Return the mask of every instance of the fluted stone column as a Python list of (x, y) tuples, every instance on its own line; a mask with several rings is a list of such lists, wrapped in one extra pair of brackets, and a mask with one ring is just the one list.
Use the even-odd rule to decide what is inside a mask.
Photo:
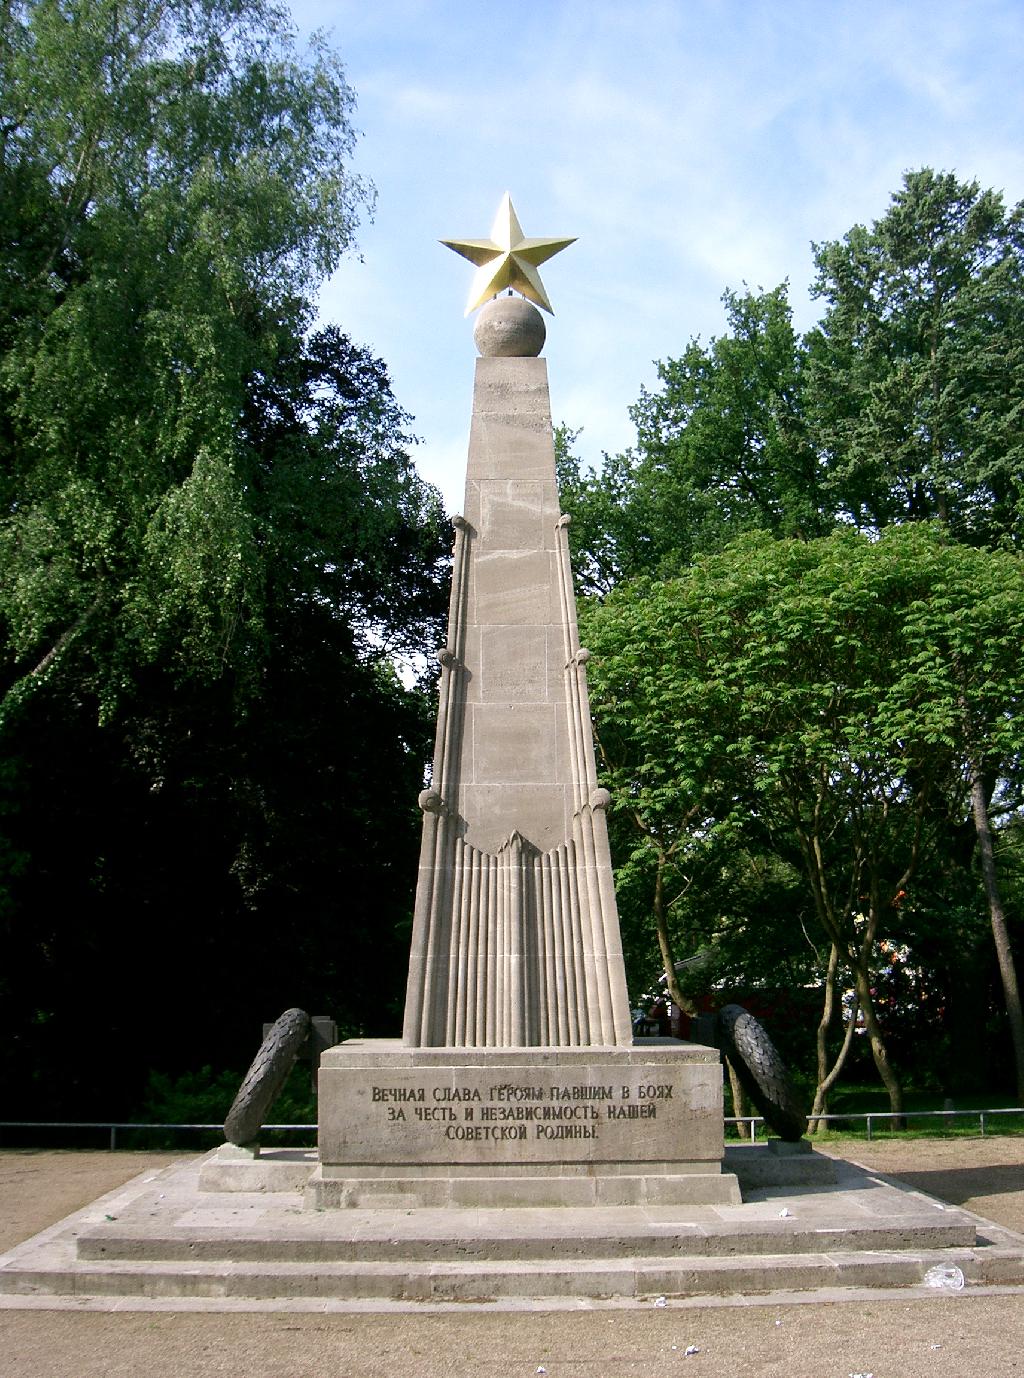
[[(628, 1046), (632, 1039), (604, 811), (609, 796), (597, 784), (585, 671), (586, 651), (579, 646), (565, 518), (558, 503), (546, 362), (539, 357), (478, 358), (473, 401), (464, 516), (457, 519), (448, 640), (441, 654), (440, 708), (431, 787), (421, 795), (424, 823), (404, 1032), (409, 1046)], [(533, 307), (504, 298), (492, 305), (491, 316), (514, 308)]]

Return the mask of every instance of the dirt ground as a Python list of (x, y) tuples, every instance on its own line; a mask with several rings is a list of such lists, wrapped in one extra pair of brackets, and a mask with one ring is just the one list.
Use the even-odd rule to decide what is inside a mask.
[(145, 1171), (162, 1168), (184, 1155), (179, 1152), (154, 1152), (148, 1153), (87, 1151), (0, 1150), (0, 1254)]
[[(547, 1374), (549, 1378), (675, 1378), (834, 1378), (983, 1378), (1024, 1373), (1024, 1296), (959, 1294), (909, 1300), (895, 1293), (877, 1299), (816, 1301), (798, 1306), (762, 1301), (740, 1305), (510, 1313), (288, 1314), (230, 1314), (0, 1310), (0, 1376), (15, 1378), (315, 1378), (513, 1378)], [(1024, 1231), (1024, 1137), (969, 1138), (843, 1144), (844, 1156), (1011, 1227)], [(142, 1172), (165, 1164), (174, 1154), (5, 1152), (0, 1152), (0, 1248), (6, 1248)]]

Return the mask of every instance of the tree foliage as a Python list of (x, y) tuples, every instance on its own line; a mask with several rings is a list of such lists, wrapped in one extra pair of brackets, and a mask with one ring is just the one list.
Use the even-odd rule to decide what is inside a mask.
[[(1014, 665), (1024, 462), (1020, 439), (1024, 380), (1024, 205), (1007, 209), (998, 193), (926, 168), (908, 175), (879, 220), (814, 248), (823, 319), (802, 339), (794, 332), (785, 288), (725, 295), (727, 332), (660, 364), (658, 390), (643, 393), (633, 410), (637, 444), (595, 473), (582, 472), (563, 433), (559, 469), (582, 592), (605, 601), (589, 612), (594, 638), (608, 636), (615, 669), (595, 659), (596, 708), (608, 768), (619, 791), (618, 872), (623, 894), (653, 916), (662, 964), (672, 943), (730, 955), (701, 967), (708, 980), (760, 964), (766, 982), (782, 969), (760, 923), (745, 924), (730, 878), (745, 874), (754, 895), (761, 875), (802, 875), (802, 896), (781, 948), (806, 955), (809, 909), (827, 940), (813, 958), (827, 996), (818, 1033), (818, 1083), (826, 1090), (840, 1015), (838, 982), (846, 981), (876, 1048), (910, 1046), (911, 1000), (897, 994), (901, 982), (942, 989), (942, 1008), (984, 1023), (983, 914), (988, 909), (1014, 1041), (1019, 1085), (1024, 1089), (1024, 1029), (1010, 940), (1019, 913), (1003, 904), (1000, 879), (1020, 802), (1019, 699)], [(878, 933), (897, 917), (903, 938), (888, 940), (881, 966)], [(939, 530), (899, 538), (894, 529), (924, 524)], [(634, 680), (623, 648), (635, 635)], [(900, 897), (897, 914), (885, 910), (887, 888)], [(912, 982), (902, 952), (920, 964)], [(932, 1029), (932, 1046), (953, 1046)]]
[(608, 456), (600, 473), (583, 473), (571, 454), (571, 432), (563, 436), (562, 488), (575, 525), (573, 540), (582, 591), (601, 593), (634, 574), (671, 573), (749, 529), (813, 538), (838, 523), (869, 531), (911, 520), (942, 520), (957, 539), (972, 544), (1020, 543), (1024, 473), (1024, 205), (1007, 210), (999, 194), (928, 169), (908, 174), (885, 215), (869, 227), (855, 226), (842, 240), (815, 245), (816, 293), (826, 304), (820, 324), (801, 339), (793, 329), (787, 289), (725, 294), (727, 332), (705, 344), (692, 339), (679, 357), (658, 364), (659, 389), (643, 393), (632, 411), (637, 444), (622, 455)]
[[(373, 192), (350, 174), (353, 96), (336, 61), (320, 43), (300, 52), (283, 11), (260, 0), (32, 0), (3, 7), (0, 23), (0, 828), (4, 1075), (26, 1111), (127, 1113), (150, 1067), (246, 1066), (263, 1020), (296, 1003), (336, 1017), (345, 1028), (387, 1032), (396, 1020), (415, 863), (418, 793), (430, 730), (430, 703), (394, 669), (440, 635), (450, 531), (437, 496), (412, 470), (407, 419), (395, 402), (384, 365), (334, 327), (310, 333), (313, 289), (347, 249)], [(57, 1076), (71, 1040), (83, 1051), (75, 1071)]]
[(857, 225), (840, 241), (815, 246), (816, 292), (827, 304), (821, 326), (808, 337), (809, 413), (835, 510), (861, 528), (876, 529), (901, 520), (943, 520), (957, 539), (974, 544), (1020, 543), (1024, 480), (1024, 205), (1007, 212), (998, 193), (926, 169), (907, 175), (886, 214), (869, 228)]
[(3, 207), (3, 271), (0, 275), (0, 514), (0, 616), (8, 649), (5, 709), (74, 647), (105, 712), (110, 711), (136, 663), (171, 657), (189, 674), (243, 660), (262, 625), (265, 591), (255, 550), (263, 536), (246, 491), (248, 456), (237, 422), (252, 376), (271, 370), (309, 321), (308, 290), (348, 246), (366, 191), (346, 173), (352, 94), (326, 51), (297, 54), (283, 14), (260, 0), (121, 4), (110, 0), (39, 1), (4, 7), (0, 86), (0, 203)]
[[(1024, 631), (1024, 573), (1016, 556), (963, 548), (928, 527), (896, 528), (876, 542), (846, 531), (808, 542), (753, 535), (698, 561), (674, 580), (629, 580), (584, 613), (584, 633), (592, 652), (592, 687), (601, 751), (619, 811), (635, 818), (638, 839), (624, 870), (646, 864), (655, 876), (655, 917), (659, 888), (688, 897), (687, 914), (704, 914), (703, 932), (689, 932), (690, 944), (715, 946), (723, 925), (721, 879), (738, 856), (771, 854), (803, 876), (805, 904), (833, 961), (819, 955), (819, 978), (845, 976), (854, 989), (880, 1071), (899, 1110), (899, 1090), (875, 1000), (884, 954), (919, 943), (909, 919), (930, 852), (968, 812), (973, 761), (980, 750), (997, 774), (1019, 758), (1023, 742), (1019, 648)], [(761, 925), (784, 924), (793, 938), (792, 915), (763, 913)]]
[(672, 572), (702, 551), (712, 549), (749, 530), (767, 530), (779, 535), (816, 535), (827, 529), (814, 450), (810, 442), (803, 406), (803, 357), (794, 331), (785, 285), (767, 293), (724, 294), (730, 333), (705, 345), (693, 338), (681, 357), (658, 364), (659, 391), (644, 391), (630, 413), (637, 430), (637, 446), (621, 455), (608, 457), (600, 474), (581, 475), (570, 460), (572, 436), (564, 433), (561, 483), (565, 505), (573, 512), (572, 543), (582, 589), (602, 593), (619, 581), (639, 573)]

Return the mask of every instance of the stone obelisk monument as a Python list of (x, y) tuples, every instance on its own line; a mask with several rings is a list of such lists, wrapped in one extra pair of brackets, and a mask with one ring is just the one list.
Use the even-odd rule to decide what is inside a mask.
[(632, 1204), (739, 1200), (734, 1177), (723, 1172), (721, 1076), (717, 1051), (671, 1040), (633, 1040), (605, 820), (609, 795), (597, 783), (586, 681), (587, 651), (579, 645), (565, 518), (559, 508), (541, 315), (532, 303), (551, 311), (536, 267), (573, 240), (525, 238), (507, 195), (488, 240), (443, 241), (478, 265), (467, 314), (485, 302), (475, 332), (478, 348), (463, 516), (457, 518), (447, 643), (441, 651), (440, 703), (431, 783), (420, 796), (423, 828), (403, 1040), (349, 1041), (324, 1054), (320, 1075), (320, 1163), (307, 1197), (316, 1206), (434, 1206)]

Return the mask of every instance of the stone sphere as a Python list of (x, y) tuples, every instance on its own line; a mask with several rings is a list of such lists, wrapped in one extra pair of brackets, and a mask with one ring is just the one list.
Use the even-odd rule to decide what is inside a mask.
[(546, 338), (546, 328), (540, 313), (527, 299), (516, 296), (501, 296), (494, 299), (481, 309), (474, 328), (474, 339), (480, 354), (486, 357), (534, 357), (539, 355)]

